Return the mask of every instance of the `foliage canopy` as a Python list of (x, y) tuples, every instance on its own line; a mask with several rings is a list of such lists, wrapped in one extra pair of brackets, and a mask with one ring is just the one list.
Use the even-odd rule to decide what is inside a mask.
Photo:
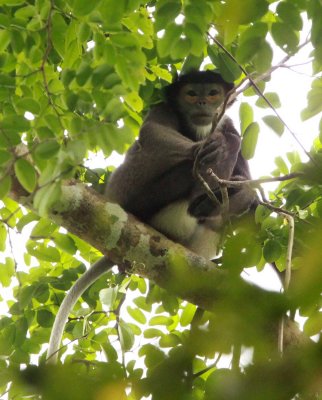
[[(248, 84), (250, 78), (257, 86), (241, 87), (245, 95), (239, 109), (243, 154), (248, 160), (254, 156), (258, 137), (265, 134), (256, 120), (258, 108), (267, 107), (269, 113), (262, 120), (280, 136), (291, 134), (275, 110), (281, 105), (278, 93), (269, 92), (269, 81), (274, 75), (273, 54), (278, 46), (285, 54), (282, 67), (305, 46), (311, 46), (312, 86), (308, 88), (307, 105), (301, 115), (304, 121), (322, 113), (322, 3), (318, 0), (154, 0), (144, 3), (139, 0), (0, 0), (0, 250), (4, 253), (0, 265), (0, 285), (6, 290), (13, 289), (9, 298), (2, 294), (6, 311), (0, 320), (0, 393), (11, 399), (33, 398), (86, 400), (93, 399), (138, 399), (151, 395), (155, 400), (172, 399), (261, 399), (321, 398), (322, 342), (302, 348), (293, 348), (282, 358), (266, 354), (272, 350), (261, 327), (263, 311), (261, 307), (244, 322), (237, 318), (236, 299), (221, 299), (215, 312), (205, 312), (200, 316), (196, 306), (137, 276), (110, 271), (86, 291), (76, 306), (67, 325), (64, 342), (72, 342), (62, 366), (45, 366), (45, 352), (55, 314), (66, 292), (85, 269), (85, 264), (94, 262), (101, 254), (88, 243), (54, 223), (49, 214), (62, 195), (62, 182), (75, 177), (100, 191), (111, 170), (98, 168), (91, 170), (85, 166), (90, 155), (101, 149), (106, 158), (115, 150), (122, 155), (134, 140), (147, 110), (161, 99), (161, 90), (178, 72), (200, 67), (217, 68), (227, 81)], [(321, 301), (322, 179), (322, 119), (306, 161), (295, 151), (277, 159), (273, 177), (301, 172), (301, 179), (283, 180), (269, 196), (270, 204), (294, 214), (295, 236), (292, 266), (298, 270), (285, 297), (293, 309), (306, 317), (304, 332), (309, 336), (321, 333), (322, 324)], [(256, 210), (255, 221), (243, 221), (227, 233), (223, 247), (222, 266), (235, 276), (244, 268), (256, 265), (259, 270), (268, 262), (275, 262), (282, 271), (285, 267), (289, 228), (284, 216), (263, 205)], [(238, 353), (241, 344), (257, 350), (251, 365), (240, 369)], [(234, 345), (232, 369), (219, 368), (216, 361), (220, 354), (229, 354)], [(19, 204), (11, 198), (18, 182), (29, 195)], [(22, 234), (27, 238), (24, 251), (16, 245)], [(309, 28), (308, 38), (302, 40), (304, 21)], [(258, 96), (255, 108), (246, 100)], [(241, 306), (257, 299), (239, 299)], [(32, 211), (22, 206), (33, 203)], [(180, 268), (180, 256), (173, 259)]]

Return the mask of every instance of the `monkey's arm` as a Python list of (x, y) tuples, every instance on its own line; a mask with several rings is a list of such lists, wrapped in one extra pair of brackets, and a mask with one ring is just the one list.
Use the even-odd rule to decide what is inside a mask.
[(200, 164), (199, 166), (199, 170), (203, 177), (208, 181), (206, 172), (210, 167), (218, 177), (226, 180), (230, 179), (236, 166), (240, 152), (241, 143), (241, 139), (234, 127), (231, 120), (227, 117), (215, 130), (210, 136), (201, 150), (198, 156)]
[[(222, 201), (221, 192), (216, 181), (211, 176), (207, 175), (207, 171), (210, 167), (219, 178), (227, 180), (246, 180), (251, 179), (248, 163), (243, 157), (240, 151), (241, 140), (230, 119), (227, 118), (222, 125), (215, 130), (210, 139), (209, 145), (202, 149), (200, 155), (200, 173), (213, 191), (220, 202)], [(205, 192), (205, 190), (201, 184), (197, 184), (193, 191), (189, 208), (189, 213), (198, 218), (221, 213), (220, 207), (216, 206)], [(254, 204), (255, 198), (254, 192), (248, 186), (241, 186), (237, 188), (228, 188), (229, 204), (229, 215), (239, 215), (248, 210)]]
[(195, 156), (197, 151), (201, 147), (201, 142), (195, 142), (178, 132), (179, 123), (173, 112), (166, 105), (161, 105), (150, 112), (141, 129), (138, 141), (129, 150), (124, 162), (112, 175), (107, 185), (106, 194), (108, 199), (121, 205), (125, 210), (134, 214), (142, 220), (146, 220), (164, 206), (178, 199), (188, 195), (193, 184), (192, 169)]
[(95, 263), (76, 281), (64, 299), (60, 307), (55, 319), (50, 338), (49, 345), (47, 352), (47, 361), (50, 363), (56, 363), (57, 361), (59, 349), (64, 329), (66, 323), (69, 315), (75, 304), (79, 298), (89, 286), (110, 269), (114, 264), (109, 261), (106, 257), (103, 257)]

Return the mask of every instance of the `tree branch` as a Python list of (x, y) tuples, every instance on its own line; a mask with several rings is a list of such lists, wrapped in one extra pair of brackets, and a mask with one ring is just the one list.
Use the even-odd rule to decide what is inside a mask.
[[(255, 328), (266, 333), (271, 332), (276, 340), (279, 320), (290, 307), (286, 299), (282, 294), (268, 292), (244, 281), (238, 276), (230, 274), (220, 269), (213, 262), (208, 261), (167, 238), (152, 228), (140, 222), (133, 216), (127, 213), (118, 205), (106, 202), (106, 198), (82, 184), (73, 181), (62, 184), (62, 195), (59, 201), (53, 208), (49, 216), (53, 221), (92, 245), (99, 250), (113, 262), (123, 267), (126, 272), (137, 274), (142, 277), (152, 280), (161, 287), (178, 296), (207, 310), (212, 310), (228, 298), (232, 315), (236, 318), (251, 322), (258, 309), (262, 308), (263, 317), (262, 326)], [(26, 203), (27, 194), (16, 181), (12, 186), (11, 197), (18, 202), (24, 201), (25, 205), (32, 208), (32, 204)], [(309, 339), (302, 334), (294, 322), (292, 324), (292, 341), (295, 335), (297, 343), (306, 343)], [(242, 311), (239, 305), (243, 302)], [(239, 312), (235, 313), (236, 308)]]

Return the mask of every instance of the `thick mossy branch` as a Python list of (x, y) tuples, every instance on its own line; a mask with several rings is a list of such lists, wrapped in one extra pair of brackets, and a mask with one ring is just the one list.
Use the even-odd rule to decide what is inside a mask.
[[(184, 247), (171, 241), (155, 230), (139, 221), (116, 204), (108, 203), (104, 197), (81, 183), (73, 182), (66, 182), (62, 188), (62, 195), (51, 211), (49, 217), (58, 224), (98, 249), (111, 260), (129, 273), (135, 273), (142, 277), (152, 280), (161, 287), (180, 297), (208, 310), (223, 308), (233, 316), (251, 325), (256, 318), (256, 328), (262, 331), (268, 331), (277, 332), (278, 321), (289, 307), (287, 300), (283, 295), (269, 292), (247, 283), (239, 277), (221, 270), (213, 263), (191, 252)], [(300, 332), (296, 325), (291, 323), (284, 336), (291, 338), (290, 342), (303, 343), (307, 342), (307, 338)], [(17, 183), (12, 190), (11, 195), (16, 201), (32, 208), (32, 204), (28, 204), (28, 199)], [(257, 321), (260, 309), (261, 321)]]

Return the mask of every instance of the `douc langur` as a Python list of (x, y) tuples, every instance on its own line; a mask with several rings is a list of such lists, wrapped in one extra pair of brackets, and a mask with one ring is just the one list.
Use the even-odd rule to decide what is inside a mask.
[[(220, 191), (216, 182), (206, 173), (210, 167), (219, 178), (229, 180), (250, 180), (250, 174), (247, 161), (242, 157), (240, 150), (241, 140), (230, 119), (224, 116), (218, 124), (218, 110), (222, 105), (229, 90), (233, 89), (233, 84), (226, 82), (219, 73), (211, 71), (193, 71), (180, 77), (165, 89), (165, 102), (154, 107), (148, 114), (141, 128), (138, 140), (134, 143), (127, 153), (124, 162), (112, 175), (107, 185), (106, 196), (108, 201), (117, 203), (126, 210), (172, 239), (200, 255), (210, 259), (215, 256), (224, 222), (221, 209), (208, 195), (199, 179), (193, 173), (194, 164), (197, 156), (199, 173), (219, 199)], [(91, 267), (75, 284), (66, 297), (57, 315), (52, 332), (48, 353), (50, 360), (55, 361), (66, 321), (73, 306), (84, 290), (108, 269), (108, 260), (104, 257)], [(244, 186), (228, 189), (229, 201), (228, 216), (238, 216), (247, 211), (255, 201), (254, 193)]]

